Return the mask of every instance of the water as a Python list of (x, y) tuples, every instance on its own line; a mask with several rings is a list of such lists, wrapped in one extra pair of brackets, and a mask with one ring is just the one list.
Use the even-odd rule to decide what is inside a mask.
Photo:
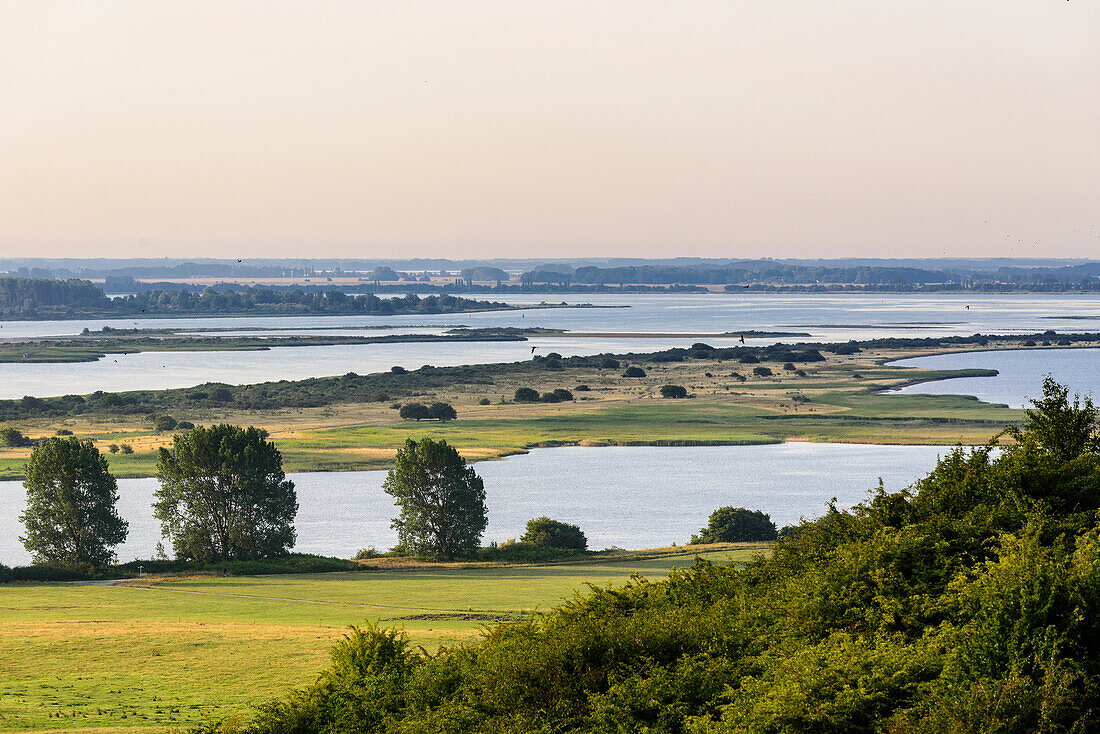
[[(230, 328), (246, 332), (262, 328), (279, 329), (281, 334), (318, 333), (304, 328), (325, 328), (339, 334), (379, 334), (367, 327), (384, 325), (398, 328), (383, 333), (418, 332), (458, 324), (474, 327), (541, 327), (610, 334), (593, 339), (564, 336), (539, 337), (525, 343), (414, 343), (281, 348), (260, 352), (183, 352), (113, 355), (99, 362), (66, 364), (0, 364), (0, 399), (97, 391), (184, 387), (211, 381), (237, 384), (386, 370), (395, 364), (408, 368), (514, 361), (530, 358), (531, 346), (568, 355), (658, 350), (700, 341), (689, 334), (737, 333), (750, 330), (809, 332), (811, 337), (788, 337), (782, 341), (841, 341), (894, 335), (915, 336), (967, 335), (974, 333), (1032, 333), (1052, 328), (1065, 331), (1100, 330), (1100, 294), (1042, 295), (770, 294), (716, 294), (572, 294), (508, 294), (491, 298), (518, 304), (541, 301), (625, 305), (630, 308), (563, 308), (460, 314), (385, 316), (226, 317), (0, 322), (0, 338), (69, 334), (111, 326), (117, 328)], [(639, 339), (615, 338), (610, 333), (678, 333), (686, 336)], [(733, 338), (705, 337), (714, 346), (736, 343)], [(759, 345), (778, 340), (749, 338), (747, 343)], [(1069, 315), (1087, 317), (1073, 320), (1046, 318)]]
[[(575, 447), (539, 450), (499, 461), (478, 463), (475, 468), (485, 483), (490, 522), (483, 543), (519, 537), (528, 519), (542, 515), (581, 526), (593, 550), (612, 546), (633, 549), (683, 544), (704, 525), (716, 507), (731, 505), (763, 510), (780, 526), (820, 515), (832, 496), (844, 508), (863, 500), (881, 476), (889, 490), (901, 489), (929, 471), (947, 447), (790, 443), (773, 445), (712, 447)], [(389, 523), (398, 512), (380, 488), (386, 472), (294, 473), (300, 508), (296, 522), (298, 551), (346, 557), (365, 547), (390, 548), (397, 542)], [(130, 522), (130, 538), (119, 549), (120, 560), (152, 557), (160, 530), (150, 511), (156, 479), (119, 479), (119, 513)], [(17, 538), (23, 530), (17, 519), (25, 504), (22, 484), (3, 481), (0, 485), (0, 562), (12, 565), (30, 561)]]
[(912, 358), (892, 362), (892, 365), (936, 369), (986, 368), (999, 370), (998, 376), (960, 378), (924, 383), (903, 388), (897, 392), (916, 394), (958, 394), (973, 395), (986, 402), (1006, 404), (1012, 407), (1023, 407), (1029, 404), (1029, 398), (1041, 397), (1043, 377), (1048, 374), (1074, 392), (1093, 395), (1095, 399), (1100, 400), (1100, 348), (1062, 348), (969, 352)]

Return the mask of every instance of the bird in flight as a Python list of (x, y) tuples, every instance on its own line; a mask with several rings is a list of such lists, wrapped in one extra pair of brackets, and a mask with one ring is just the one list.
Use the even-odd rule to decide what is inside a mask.
[(740, 343), (743, 344), (745, 343), (744, 336), (742, 335), (744, 334), (740, 335)]
[(532, 346), (531, 349), (531, 353), (534, 353), (537, 348), (536, 346)]

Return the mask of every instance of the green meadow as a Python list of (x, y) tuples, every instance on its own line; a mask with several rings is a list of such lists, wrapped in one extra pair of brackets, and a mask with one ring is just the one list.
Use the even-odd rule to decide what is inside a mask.
[[(329, 646), (352, 624), (376, 623), (406, 629), (416, 642), (430, 651), (475, 640), (486, 625), (551, 608), (588, 585), (622, 584), (634, 572), (656, 580), (673, 567), (691, 565), (695, 550), (666, 549), (562, 565), (516, 566), (430, 566), (302, 576), (164, 578), (109, 584), (0, 585), (0, 732), (131, 732), (158, 731), (239, 713), (247, 716), (253, 705), (310, 682), (327, 663)], [(745, 545), (699, 548), (713, 562), (739, 562), (765, 550), (765, 546)]]

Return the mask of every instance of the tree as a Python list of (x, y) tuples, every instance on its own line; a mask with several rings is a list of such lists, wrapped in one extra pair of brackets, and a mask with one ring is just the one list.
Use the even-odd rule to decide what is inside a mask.
[(430, 412), (427, 406), (418, 402), (403, 404), (398, 412), (401, 419), (408, 420), (423, 420), (430, 417)]
[(155, 417), (153, 423), (155, 431), (159, 433), (166, 431), (170, 431), (177, 427), (178, 423), (174, 417), (168, 414), (160, 414)]
[(676, 399), (682, 399), (687, 397), (687, 390), (685, 387), (678, 385), (667, 384), (660, 387), (660, 393), (663, 398)]
[(450, 560), (457, 557), (470, 555), (476, 550), (487, 523), (483, 482), (455, 449), (442, 440), (438, 442), (425, 438), (418, 441), (409, 438), (398, 452), (394, 464), (383, 484), (384, 491), (395, 498), (395, 504), (401, 507), (401, 515), (391, 523), (398, 532), (400, 544), (413, 553)]
[(450, 404), (442, 402), (434, 402), (428, 408), (428, 414), (430, 418), (437, 419), (442, 422), (457, 419), (457, 412)]
[(527, 387), (521, 387), (516, 390), (514, 394), (514, 401), (518, 403), (521, 402), (537, 402), (540, 398), (538, 391)]
[(723, 507), (712, 512), (707, 526), (701, 530), (698, 536), (694, 535), (690, 539), (691, 544), (704, 543), (770, 541), (777, 539), (777, 530), (769, 515), (759, 511), (754, 511), (743, 508)]
[(1069, 390), (1047, 374), (1043, 383), (1043, 398), (1031, 400), (1032, 408), (1025, 410), (1026, 418), (1022, 426), (1014, 426), (1005, 431), (1022, 446), (1035, 448), (1063, 460), (1071, 460), (1083, 454), (1100, 452), (1100, 411), (1094, 405), (1090, 397), (1082, 398), (1075, 393), (1072, 403), (1068, 400)]
[(172, 450), (160, 448), (156, 474), (162, 486), (157, 490), (153, 513), (161, 522), (162, 532), (171, 539), (177, 558), (207, 562), (235, 559), (255, 559), (286, 554), (296, 539), (293, 521), (298, 509), (294, 484), (285, 478), (278, 449), (257, 429), (223, 424), (209, 427), (199, 427), (174, 437)]
[(622, 376), (627, 377), (636, 378), (645, 377), (646, 373), (643, 369), (636, 366), (630, 366), (624, 370), (624, 372)]
[(107, 462), (91, 441), (81, 441), (73, 437), (51, 437), (34, 449), (26, 465), (24, 482), (27, 492), (27, 507), (20, 517), (26, 529), (26, 535), (20, 538), (36, 564), (48, 564), (79, 568), (106, 566), (115, 559), (113, 547), (125, 541), (129, 525), (117, 513), (117, 483), (109, 471)]
[(526, 525), (525, 532), (520, 541), (527, 544), (543, 547), (566, 549), (587, 550), (587, 539), (582, 530), (576, 525), (553, 520), (546, 516), (542, 516), (528, 521)]

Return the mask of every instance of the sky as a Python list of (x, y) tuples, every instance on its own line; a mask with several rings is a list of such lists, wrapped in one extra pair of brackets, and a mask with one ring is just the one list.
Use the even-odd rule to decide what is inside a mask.
[(117, 0), (0, 2), (0, 256), (441, 257), (695, 256), (716, 257), (868, 257), (1011, 256), (1100, 258), (1100, 5), (1096, 0), (830, 0), (631, 0), (330, 2)]

